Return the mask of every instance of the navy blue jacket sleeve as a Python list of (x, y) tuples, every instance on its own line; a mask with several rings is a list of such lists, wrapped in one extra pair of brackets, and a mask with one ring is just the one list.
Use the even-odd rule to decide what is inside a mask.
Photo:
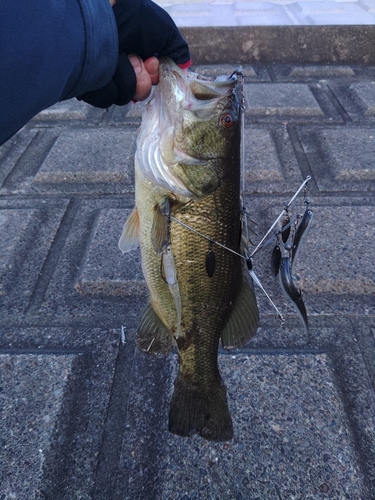
[(110, 81), (115, 71), (118, 58), (118, 32), (113, 12), (108, 0), (1, 0), (0, 5), (0, 145), (4, 142), (40, 111), (58, 102), (102, 87)]

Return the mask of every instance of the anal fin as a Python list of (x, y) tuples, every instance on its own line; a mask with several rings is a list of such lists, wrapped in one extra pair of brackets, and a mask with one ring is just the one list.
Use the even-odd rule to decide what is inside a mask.
[(221, 334), (221, 341), (224, 348), (229, 349), (242, 346), (249, 342), (250, 340), (255, 334), (257, 330), (259, 321), (259, 314), (255, 295), (247, 283), (243, 278), (241, 289), (238, 294), (227, 322)]
[(145, 309), (138, 328), (136, 339), (136, 346), (142, 351), (148, 354), (155, 355), (169, 355), (174, 349), (172, 337), (167, 328), (158, 316), (154, 310), (150, 302)]

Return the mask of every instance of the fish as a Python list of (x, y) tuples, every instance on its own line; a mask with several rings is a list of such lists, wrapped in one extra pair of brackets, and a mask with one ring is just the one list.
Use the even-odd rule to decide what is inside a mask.
[(230, 349), (245, 345), (257, 331), (259, 319), (258, 309), (252, 283), (245, 268), (246, 262), (241, 253), (240, 154), (241, 131), (240, 122), (240, 106), (236, 94), (237, 78), (235, 74), (216, 77), (207, 77), (193, 71), (181, 70), (171, 59), (160, 59), (160, 81), (144, 110), (138, 135), (135, 157), (135, 206), (124, 226), (118, 247), (125, 253), (140, 245), (142, 269), (151, 296), (141, 318), (136, 337), (136, 345), (143, 352), (157, 356), (167, 355), (177, 348), (179, 367), (170, 404), (168, 429), (171, 433), (184, 437), (198, 434), (205, 439), (213, 441), (227, 441), (233, 438), (233, 424), (228, 405), (226, 389), (218, 367), (218, 352), (220, 341), (223, 348)]

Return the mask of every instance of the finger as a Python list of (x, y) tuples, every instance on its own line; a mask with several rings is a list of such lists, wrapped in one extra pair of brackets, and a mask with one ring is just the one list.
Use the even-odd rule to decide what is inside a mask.
[(152, 85), (157, 85), (159, 82), (159, 60), (155, 57), (150, 57), (144, 61), (144, 65), (151, 78)]
[(133, 67), (136, 77), (137, 82), (136, 85), (136, 91), (133, 97), (134, 100), (139, 101), (145, 100), (149, 96), (151, 92), (152, 86), (151, 77), (146, 69), (144, 64), (142, 60), (139, 56), (135, 55), (130, 55), (129, 59)]

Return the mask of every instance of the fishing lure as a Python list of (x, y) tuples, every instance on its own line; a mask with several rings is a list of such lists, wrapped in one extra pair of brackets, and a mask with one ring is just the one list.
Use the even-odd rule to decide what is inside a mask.
[(291, 258), (288, 256), (282, 257), (279, 272), (279, 277), (280, 285), (286, 297), (292, 302), (295, 307), (302, 322), (307, 332), (308, 330), (308, 321), (306, 309), (302, 297), (301, 293), (296, 287), (293, 281), (291, 270)]
[(313, 218), (313, 213), (311, 209), (309, 209), (307, 204), (305, 212), (298, 226), (294, 236), (292, 250), (291, 262), (292, 266), (299, 252), (301, 242), (305, 239), (310, 230)]

